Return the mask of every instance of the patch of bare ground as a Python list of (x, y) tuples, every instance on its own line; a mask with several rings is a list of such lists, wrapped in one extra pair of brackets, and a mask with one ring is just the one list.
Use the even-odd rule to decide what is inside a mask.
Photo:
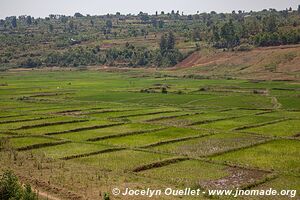
[[(29, 183), (34, 189), (39, 191), (41, 197), (51, 200), (80, 200), (78, 199), (90, 200), (103, 199), (104, 193), (110, 193), (110, 197), (113, 199), (129, 199), (125, 197), (114, 197), (111, 193), (112, 189), (117, 187), (124, 191), (125, 188), (139, 189), (144, 188), (153, 188), (160, 189), (169, 187), (169, 186), (151, 179), (140, 177), (133, 173), (118, 173), (107, 170), (101, 170), (97, 167), (73, 162), (71, 161), (55, 160), (47, 158), (43, 155), (33, 154), (29, 152), (17, 152), (14, 156), (9, 152), (0, 152), (0, 170), (10, 169), (13, 170), (20, 179), (22, 183)], [(179, 199), (175, 197), (160, 197), (155, 199)], [(133, 197), (135, 196), (129, 198), (133, 200), (140, 199), (142, 197)]]
[(39, 195), (40, 196), (45, 197), (49, 199), (58, 200), (62, 199), (79, 200), (84, 199), (84, 197), (75, 193), (64, 188), (59, 187), (54, 185), (48, 184), (50, 183), (43, 180), (28, 176), (25, 176), (21, 174), (17, 173), (17, 176), (20, 178), (21, 182), (25, 182), (33, 185)]
[(228, 76), (245, 79), (270, 80), (299, 80), (296, 74), (300, 71), (300, 67), (298, 63), (300, 63), (300, 45), (288, 45), (284, 46), (263, 48), (257, 48), (253, 50), (244, 52), (234, 51), (229, 51), (225, 52), (221, 51), (201, 52), (195, 52), (187, 58), (169, 70), (176, 74), (176, 70), (182, 74), (189, 74), (191, 73), (199, 75), (212, 76)]
[(227, 169), (229, 173), (229, 175), (225, 177), (216, 180), (204, 181), (203, 181), (198, 184), (205, 188), (225, 189), (234, 188), (242, 188), (257, 183), (261, 180), (261, 181), (265, 180), (267, 175), (270, 175), (270, 173), (265, 171), (257, 170), (250, 170), (242, 168), (236, 167), (228, 167)]

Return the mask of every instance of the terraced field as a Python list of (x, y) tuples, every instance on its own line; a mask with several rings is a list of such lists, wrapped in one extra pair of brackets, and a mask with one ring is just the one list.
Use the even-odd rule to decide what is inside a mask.
[[(268, 188), (299, 189), (300, 173), (300, 125), (299, 94), (296, 90), (299, 86), (299, 82), (278, 82), (274, 81), (256, 82), (244, 80), (228, 80), (188, 79), (164, 76), (168, 72), (145, 73), (142, 69), (123, 72), (73, 71), (50, 72), (46, 71), (18, 72), (2, 72), (0, 83), (7, 83), (0, 86), (0, 169), (12, 168), (25, 180), (29, 180), (34, 186), (57, 196), (62, 199), (99, 199), (99, 193), (110, 192), (112, 188), (185, 187), (207, 189), (237, 188)], [(152, 93), (145, 93), (142, 89), (154, 87), (167, 87), (167, 94), (158, 90)], [(257, 93), (258, 90), (269, 91), (265, 93)], [(210, 198), (204, 195), (200, 199)], [(166, 199), (174, 199), (169, 197), (162, 197)]]

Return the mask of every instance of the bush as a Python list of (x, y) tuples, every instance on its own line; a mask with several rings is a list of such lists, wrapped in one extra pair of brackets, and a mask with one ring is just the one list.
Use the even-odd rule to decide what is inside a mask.
[(251, 51), (253, 48), (253, 46), (248, 44), (243, 44), (235, 48), (235, 50), (240, 51)]
[(104, 193), (104, 195), (103, 200), (110, 200), (109, 194), (108, 193)]
[(35, 58), (32, 58), (30, 57), (28, 58), (24, 61), (20, 63), (20, 67), (29, 68), (33, 68), (41, 66), (41, 63), (39, 59)]
[(25, 187), (21, 186), (16, 175), (11, 171), (9, 170), (5, 171), (4, 172), (0, 179), (0, 199), (3, 200), (36, 200), (38, 199), (37, 196), (32, 190), (30, 186), (31, 185), (26, 185)]
[(162, 87), (162, 89), (161, 89), (163, 94), (167, 94), (168, 92), (166, 87)]

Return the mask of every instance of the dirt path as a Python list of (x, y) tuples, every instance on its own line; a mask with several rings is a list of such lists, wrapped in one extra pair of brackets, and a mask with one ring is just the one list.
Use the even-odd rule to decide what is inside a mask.
[(33, 190), (37, 193), (38, 193), (38, 196), (44, 199), (51, 200), (62, 200), (62, 199), (55, 197), (45, 192), (41, 191), (38, 190), (34, 188)]
[(277, 101), (279, 100), (275, 97), (271, 97), (271, 101), (273, 105), (273, 109), (279, 109), (283, 106)]

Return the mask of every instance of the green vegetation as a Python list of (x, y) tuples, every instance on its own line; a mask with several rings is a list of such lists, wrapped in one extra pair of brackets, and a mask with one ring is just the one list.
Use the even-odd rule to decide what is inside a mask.
[(25, 185), (25, 187), (24, 187), (20, 184), (16, 175), (11, 171), (4, 171), (2, 175), (0, 177), (0, 198), (3, 200), (9, 200), (13, 199), (20, 200), (36, 200), (38, 199), (37, 194), (35, 194), (32, 190), (30, 185)]
[[(207, 189), (212, 188), (257, 188), (272, 187), (281, 189), (296, 188), (299, 181), (299, 116), (298, 89), (299, 85), (297, 81), (256, 81), (237, 79), (233, 80), (221, 79), (196, 79), (180, 76), (172, 76), (170, 70), (128, 69), (97, 71), (86, 70), (82, 71), (50, 71), (46, 70), (15, 71), (1, 72), (0, 82), (7, 83), (0, 88), (0, 169), (13, 169), (21, 180), (29, 180), (36, 187), (51, 194), (57, 194), (66, 199), (78, 198), (82, 196), (91, 199), (103, 198), (105, 193), (111, 197), (111, 188), (128, 185), (132, 188), (164, 188), (165, 186), (177, 188), (186, 187)], [(166, 92), (162, 93), (162, 88), (166, 88)]]
[(151, 15), (142, 12), (137, 15), (126, 15), (119, 13), (100, 16), (83, 15), (76, 12), (74, 16), (56, 15), (52, 14), (45, 18), (34, 18), (30, 16), (11, 16), (0, 20), (0, 43), (1, 47), (0, 54), (0, 68), (5, 69), (15, 67), (34, 68), (43, 66), (80, 67), (78, 66), (107, 65), (135, 67), (140, 66), (164, 67), (176, 65), (180, 61), (194, 51), (213, 48), (232, 49), (239, 51), (249, 51), (254, 46), (268, 46), (292, 44), (298, 44), (300, 40), (299, 26), (300, 22), (299, 13), (295, 10), (286, 10), (278, 11), (272, 9), (255, 12), (234, 11), (230, 13), (217, 13), (213, 11), (209, 13), (199, 13), (191, 15), (186, 15), (175, 12)]
[(300, 126), (300, 120), (290, 120), (282, 122), (281, 122), (274, 124), (267, 125), (255, 128), (248, 129), (244, 130), (248, 132), (253, 132), (258, 133), (264, 135), (283, 136), (293, 136), (299, 134)]
[(77, 162), (86, 164), (90, 165), (94, 165), (98, 167), (102, 170), (106, 170), (120, 172), (129, 171), (133, 169), (134, 167), (139, 166), (145, 164), (147, 164), (167, 158), (171, 156), (150, 153), (146, 152), (138, 151), (126, 150), (122, 150), (124, 151), (119, 151), (108, 153), (100, 154), (98, 155), (81, 158), (75, 159), (74, 162)]
[(296, 140), (279, 140), (271, 142), (266, 144), (262, 144), (258, 146), (245, 149), (237, 151), (224, 154), (219, 156), (213, 157), (213, 160), (217, 160), (227, 162), (234, 162), (246, 166), (250, 166), (259, 168), (267, 170), (275, 170), (283, 173), (299, 175), (300, 173), (299, 164), (299, 159), (294, 159), (299, 156), (299, 142)]
[[(225, 168), (225, 167), (217, 165), (207, 163), (199, 161), (184, 161), (182, 162), (173, 164), (159, 168), (147, 171), (141, 172), (142, 175), (153, 178), (162, 179), (168, 182), (183, 185), (189, 187), (197, 187), (202, 182), (210, 180), (214, 180), (219, 179), (228, 175), (229, 175)], [(176, 176), (173, 175), (176, 174)]]

